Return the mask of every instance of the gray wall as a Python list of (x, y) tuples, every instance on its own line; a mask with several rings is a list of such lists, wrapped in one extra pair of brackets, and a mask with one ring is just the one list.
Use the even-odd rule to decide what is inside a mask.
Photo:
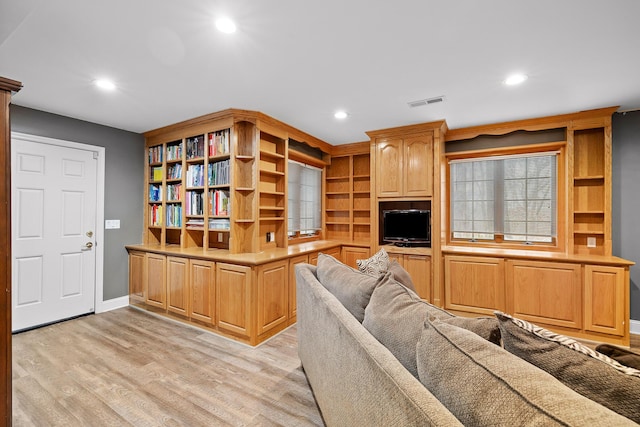
[(142, 243), (143, 194), (144, 136), (138, 134), (27, 108), (11, 104), (11, 121), (12, 131), (105, 147), (105, 219), (121, 219), (121, 229), (105, 230), (103, 300), (107, 300), (128, 295), (128, 257), (124, 245)]
[[(613, 115), (612, 154), (612, 237), (613, 254), (640, 264), (640, 111), (625, 113), (617, 113)], [(630, 268), (631, 306), (630, 318), (634, 320), (640, 320), (640, 266), (636, 264)]]

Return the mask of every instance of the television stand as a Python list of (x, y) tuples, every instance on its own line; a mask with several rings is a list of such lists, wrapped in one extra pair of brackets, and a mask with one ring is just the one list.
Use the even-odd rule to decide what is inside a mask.
[(409, 241), (397, 241), (392, 243), (394, 244), (392, 245), (399, 247), (408, 247), (406, 248), (413, 247), (430, 247), (430, 243), (429, 242)]

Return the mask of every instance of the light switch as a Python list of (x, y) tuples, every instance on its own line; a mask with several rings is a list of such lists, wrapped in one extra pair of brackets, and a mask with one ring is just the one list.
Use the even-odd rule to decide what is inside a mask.
[(119, 229), (120, 227), (120, 220), (105, 220), (105, 229)]

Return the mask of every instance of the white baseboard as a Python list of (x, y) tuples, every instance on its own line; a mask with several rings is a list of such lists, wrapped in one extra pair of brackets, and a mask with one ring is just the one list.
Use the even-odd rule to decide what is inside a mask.
[(630, 320), (630, 333), (636, 334), (640, 335), (640, 320)]
[(103, 301), (96, 309), (95, 313), (101, 313), (109, 311), (128, 306), (129, 304), (129, 297), (127, 294), (126, 296), (115, 298), (109, 300)]

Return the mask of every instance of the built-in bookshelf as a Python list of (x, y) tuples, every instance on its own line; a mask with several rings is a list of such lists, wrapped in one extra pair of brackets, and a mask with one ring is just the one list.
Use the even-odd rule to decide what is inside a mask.
[(259, 153), (259, 223), (260, 249), (264, 250), (270, 248), (287, 246), (287, 231), (286, 194), (287, 140), (264, 132), (260, 132)]
[(371, 189), (370, 156), (367, 143), (358, 143), (352, 145), (343, 146), (339, 148), (348, 153), (343, 155), (339, 154), (332, 156), (331, 164), (327, 167), (325, 187), (325, 205), (324, 220), (327, 239), (364, 244), (369, 246), (371, 237)]

